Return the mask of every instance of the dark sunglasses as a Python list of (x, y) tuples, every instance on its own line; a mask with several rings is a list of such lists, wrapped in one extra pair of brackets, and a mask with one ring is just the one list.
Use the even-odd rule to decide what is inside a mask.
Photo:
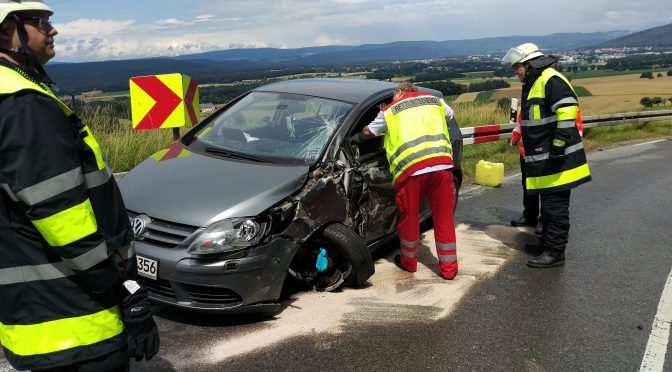
[(21, 21), (26, 22), (32, 23), (37, 26), (40, 30), (44, 30), (44, 31), (48, 30), (53, 27), (49, 19), (48, 18), (40, 17), (20, 17)]

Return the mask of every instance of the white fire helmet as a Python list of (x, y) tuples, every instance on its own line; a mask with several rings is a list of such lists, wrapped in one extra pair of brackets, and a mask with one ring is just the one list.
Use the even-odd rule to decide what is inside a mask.
[(4, 21), (9, 14), (13, 12), (32, 11), (45, 11), (52, 15), (53, 13), (52, 9), (41, 0), (0, 0), (0, 23)]
[(538, 46), (532, 43), (525, 43), (510, 49), (502, 59), (501, 61), (502, 65), (512, 66), (517, 63), (522, 63), (538, 57), (544, 56), (544, 54), (539, 50)]

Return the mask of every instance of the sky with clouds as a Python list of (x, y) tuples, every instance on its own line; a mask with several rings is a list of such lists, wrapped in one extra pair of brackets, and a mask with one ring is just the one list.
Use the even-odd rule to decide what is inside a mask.
[(490, 0), (241, 0), (163, 0), (159, 1), (137, 0), (45, 0), (55, 12), (51, 19), (59, 33), (56, 37), (57, 62), (75, 62), (178, 55), (233, 48), (294, 48), (311, 46), (376, 44), (404, 40), (456, 40), (519, 35), (545, 35), (557, 33), (627, 30), (637, 31), (672, 23), (672, 0), (580, 0), (525, 2)]

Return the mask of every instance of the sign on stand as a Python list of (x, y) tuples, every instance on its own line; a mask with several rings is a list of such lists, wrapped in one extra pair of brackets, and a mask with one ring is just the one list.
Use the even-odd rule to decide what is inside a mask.
[(129, 83), (131, 101), (132, 123), (134, 130), (146, 130), (172, 127), (175, 139), (179, 138), (179, 127), (191, 127), (200, 121), (198, 85), (195, 80), (186, 75), (176, 73), (171, 74), (135, 77), (131, 78)]

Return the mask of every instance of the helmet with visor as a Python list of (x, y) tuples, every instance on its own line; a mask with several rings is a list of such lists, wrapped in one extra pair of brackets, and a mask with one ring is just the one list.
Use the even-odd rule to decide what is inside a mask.
[(532, 43), (526, 43), (510, 49), (502, 59), (501, 61), (502, 65), (508, 66), (512, 66), (518, 63), (522, 63), (536, 58), (544, 56), (544, 54), (539, 50), (538, 46)]

